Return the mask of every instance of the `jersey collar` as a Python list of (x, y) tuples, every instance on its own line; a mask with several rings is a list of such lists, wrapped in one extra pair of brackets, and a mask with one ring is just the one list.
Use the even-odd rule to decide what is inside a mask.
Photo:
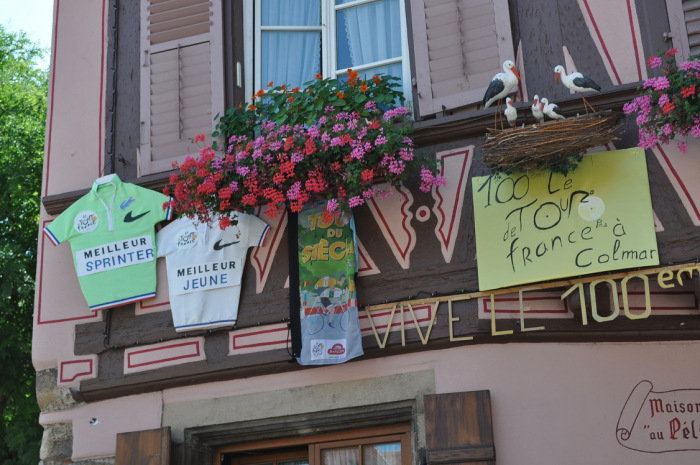
[(107, 184), (112, 184), (115, 188), (119, 186), (122, 182), (117, 173), (103, 176), (95, 180), (91, 189), (94, 192), (96, 192), (99, 186)]
[[(112, 208), (117, 191), (122, 183), (117, 174), (111, 174), (99, 178), (94, 181), (91, 191), (100, 201), (104, 207), (108, 222), (108, 230), (113, 232), (114, 226)], [(108, 204), (98, 192), (99, 187), (109, 184), (111, 184), (114, 188)]]

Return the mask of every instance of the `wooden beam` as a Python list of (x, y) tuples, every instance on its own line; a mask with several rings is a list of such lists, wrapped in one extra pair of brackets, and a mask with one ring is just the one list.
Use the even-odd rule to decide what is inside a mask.
[[(611, 273), (603, 273), (585, 276), (572, 279), (565, 279), (539, 283), (525, 284), (512, 287), (442, 296), (400, 301), (399, 304), (416, 306), (430, 304), (438, 302), (447, 302), (451, 300), (462, 300), (483, 297), (487, 297), (491, 295), (499, 295), (515, 293), (522, 289), (536, 290), (540, 291), (545, 290), (569, 287), (579, 283), (589, 283), (601, 279), (620, 279), (630, 275), (648, 275), (657, 274), (663, 271), (676, 271), (685, 268), (697, 266), (698, 262), (686, 263), (663, 267), (656, 267), (640, 269)], [(370, 311), (388, 308), (391, 304), (378, 304), (365, 307), (365, 309)]]

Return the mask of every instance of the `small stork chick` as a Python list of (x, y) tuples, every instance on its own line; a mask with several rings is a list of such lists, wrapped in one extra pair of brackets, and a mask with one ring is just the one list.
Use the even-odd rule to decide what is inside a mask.
[(551, 119), (560, 120), (566, 119), (561, 110), (555, 103), (549, 103), (548, 98), (543, 98), (541, 101), (542, 110), (544, 114)]
[(588, 105), (593, 111), (594, 109), (587, 101), (583, 95), (583, 92), (592, 91), (600, 91), (601, 87), (590, 78), (587, 76), (579, 72), (575, 72), (567, 75), (563, 66), (558, 64), (554, 69), (555, 77), (555, 84), (560, 77), (564, 86), (573, 91), (579, 92), (584, 103), (584, 109)]
[(541, 103), (540, 103), (538, 95), (534, 95), (534, 101), (531, 107), (531, 110), (534, 117), (537, 123), (542, 124), (544, 121), (544, 112), (543, 114)]
[(516, 108), (512, 105), (512, 100), (509, 96), (506, 100), (506, 108), (504, 113), (508, 122), (511, 127), (515, 127), (515, 122), (517, 119), (517, 112)]

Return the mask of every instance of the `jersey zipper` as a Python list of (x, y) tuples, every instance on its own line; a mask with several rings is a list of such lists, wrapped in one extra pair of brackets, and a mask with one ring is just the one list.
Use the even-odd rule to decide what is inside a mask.
[(114, 188), (111, 200), (109, 206), (105, 202), (99, 194), (99, 186), (97, 186), (95, 193), (103, 205), (105, 209), (107, 214), (108, 224), (108, 231), (113, 231), (114, 229), (112, 210), (114, 200), (116, 196), (116, 192), (117, 188), (116, 184), (110, 181), (109, 184), (111, 184)]

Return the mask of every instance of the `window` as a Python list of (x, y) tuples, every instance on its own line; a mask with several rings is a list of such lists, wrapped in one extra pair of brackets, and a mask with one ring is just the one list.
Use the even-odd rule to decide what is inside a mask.
[(413, 48), (415, 59), (415, 74), (417, 89), (419, 115), (425, 116), (481, 102), (484, 94), (493, 76), (502, 70), (502, 62), (515, 59), (507, 0), (410, 0)]
[(211, 134), (215, 115), (223, 110), (223, 70), (221, 36), (222, 25), (220, 0), (146, 0), (141, 3), (141, 118), (139, 176), (171, 170), (173, 161), (183, 161), (185, 154), (196, 152), (197, 148), (191, 141), (198, 133)]
[(228, 465), (401, 465), (411, 465), (410, 440), (410, 425), (403, 424), (297, 438), (283, 439), (221, 448), (218, 453), (222, 463)]
[(692, 56), (700, 54), (700, 3), (693, 0), (666, 0), (666, 4), (669, 18), (670, 33), (670, 37), (673, 41), (673, 46), (678, 48), (678, 53), (676, 59), (678, 63), (688, 60), (690, 56)]
[(295, 87), (313, 79), (319, 73), (326, 77), (343, 76), (349, 67), (368, 78), (379, 73), (389, 74), (402, 79), (405, 95), (410, 97), (410, 75), (404, 4), (402, 0), (255, 0), (255, 44), (259, 44), (255, 50), (255, 89), (264, 88), (270, 81)]
[[(237, 454), (233, 454), (232, 458), (227, 462), (231, 465), (309, 465), (309, 455), (307, 446), (302, 448), (283, 449), (272, 451), (248, 451)], [(225, 459), (224, 464), (228, 461)]]
[(343, 465), (347, 464), (368, 465), (402, 465), (403, 451), (407, 448), (402, 443), (400, 436), (392, 437), (376, 438), (372, 440), (352, 440), (340, 441), (317, 444), (313, 445), (314, 455), (314, 463), (325, 465)]

